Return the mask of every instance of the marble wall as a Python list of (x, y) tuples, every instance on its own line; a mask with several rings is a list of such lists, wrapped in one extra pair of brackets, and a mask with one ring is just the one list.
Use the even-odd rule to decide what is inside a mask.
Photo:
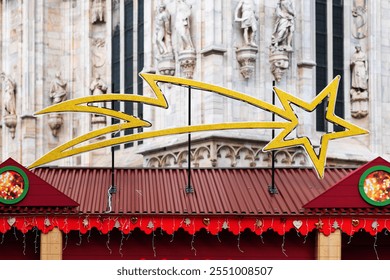
[[(276, 86), (307, 101), (315, 98), (315, 81), (315, 1), (285, 0), (279, 10), (279, 14), (287, 13), (286, 5), (291, 2), (293, 9), (290, 13), (291, 48), (280, 48), (273, 43), (279, 0), (249, 1), (229, 0), (186, 0), (187, 10), (179, 0), (144, 0), (144, 72), (161, 73), (162, 61), (173, 68), (175, 76), (190, 78), (232, 89), (272, 103), (272, 81), (277, 79)], [(98, 75), (111, 93), (112, 76), (111, 43), (114, 20), (123, 25), (123, 8), (128, 0), (42, 0), (30, 1), (4, 0), (0, 2), (1, 38), (0, 52), (1, 72), (12, 78), (16, 86), (16, 120), (14, 137), (8, 127), (4, 107), (5, 88), (2, 82), (0, 142), (2, 160), (12, 157), (26, 166), (55, 147), (87, 132), (110, 123), (110, 118), (95, 123), (91, 115), (83, 113), (62, 113), (57, 133), (53, 133), (49, 115), (33, 115), (37, 111), (52, 104), (50, 93), (52, 83), (58, 72), (66, 85), (67, 99), (90, 95), (92, 82)], [(390, 136), (389, 85), (390, 62), (389, 19), (390, 3), (386, 1), (344, 0), (344, 89), (345, 119), (369, 130), (369, 135), (332, 141), (329, 148), (328, 165), (353, 165), (370, 160), (378, 155), (390, 159), (390, 142), (384, 141)], [(260, 151), (271, 138), (271, 130), (243, 130), (210, 132), (193, 134), (192, 165), (211, 167), (243, 167), (270, 166), (269, 155)], [(142, 144), (129, 148), (121, 147), (116, 153), (116, 165), (121, 166), (187, 166), (186, 134), (166, 137), (146, 140)], [(273, 114), (238, 101), (222, 97), (214, 93), (192, 90), (192, 124), (249, 121), (270, 121)], [(188, 102), (186, 89), (163, 84), (162, 88), (169, 104), (168, 110), (144, 105), (144, 118), (154, 125), (144, 131), (187, 125)], [(366, 54), (368, 93), (366, 101), (368, 115), (357, 118), (351, 114), (356, 99), (350, 97), (352, 75), (351, 60), (358, 44)], [(169, 13), (173, 63), (163, 61), (156, 45), (158, 10), (162, 2)], [(66, 158), (50, 164), (57, 165), (106, 166), (111, 164), (110, 148)], [(301, 111), (297, 115), (303, 122), (292, 135), (309, 136), (317, 146), (322, 134), (315, 130), (315, 115)], [(301, 148), (279, 151), (277, 165), (311, 165)], [(244, 16), (244, 7), (252, 10), (254, 18), (246, 31), (256, 33), (254, 44), (248, 46), (245, 42), (245, 27), (236, 19)], [(182, 46), (182, 33), (191, 38), (192, 48)], [(123, 93), (124, 75), (129, 75), (121, 61), (120, 80)], [(181, 30), (180, 23), (188, 19), (189, 30)], [(144, 83), (144, 95), (153, 95), (148, 86)], [(121, 53), (124, 48), (124, 39), (121, 39)], [(281, 73), (279, 79), (275, 75), (275, 70)], [(139, 1), (134, 1), (135, 11)], [(133, 38), (137, 38), (136, 27)], [(135, 12), (134, 23), (138, 20)], [(328, 3), (328, 13), (332, 10)]]

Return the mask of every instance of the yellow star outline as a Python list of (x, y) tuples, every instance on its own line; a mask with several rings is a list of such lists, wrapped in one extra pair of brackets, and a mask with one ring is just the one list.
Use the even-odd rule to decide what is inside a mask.
[[(264, 151), (296, 146), (303, 146), (311, 160), (319, 176), (323, 179), (326, 162), (326, 157), (329, 140), (365, 134), (369, 132), (339, 117), (334, 114), (338, 87), (339, 86), (340, 76), (336, 76), (310, 103), (307, 102), (282, 90), (275, 87), (274, 90), (278, 97), (283, 107), (288, 114), (288, 119), (292, 121), (287, 128), (283, 130), (267, 145), (263, 149)], [(325, 119), (332, 123), (345, 128), (345, 131), (331, 132), (325, 134), (321, 136), (319, 154), (317, 155), (311, 142), (308, 137), (300, 137), (292, 139), (285, 139), (297, 126), (299, 124), (298, 119), (293, 110), (290, 104), (294, 104), (309, 112), (313, 111), (328, 97), (328, 104)]]
[[(310, 104), (275, 87), (274, 89), (280, 100), (282, 108), (276, 106), (251, 96), (222, 87), (198, 81), (178, 77), (141, 73), (141, 77), (148, 83), (155, 95), (151, 97), (128, 94), (109, 94), (94, 96), (87, 96), (65, 101), (48, 107), (35, 114), (41, 114), (65, 112), (83, 112), (109, 116), (122, 120), (123, 122), (98, 129), (72, 139), (58, 146), (31, 164), (28, 168), (33, 168), (59, 159), (105, 147), (151, 138), (177, 134), (216, 130), (239, 129), (279, 129), (283, 130), (263, 149), (268, 150), (296, 146), (304, 146), (318, 174), (322, 178), (324, 174), (327, 148), (329, 140), (363, 134), (368, 132), (334, 115), (336, 95), (340, 77), (336, 77)], [(88, 105), (90, 103), (108, 101), (137, 102), (166, 109), (168, 104), (161, 89), (158, 85), (159, 81), (181, 86), (186, 86), (215, 93), (228, 98), (236, 99), (263, 110), (277, 114), (285, 120), (277, 122), (263, 121), (204, 124), (149, 131), (107, 139), (80, 146), (76, 145), (108, 133), (129, 128), (150, 127), (151, 123), (133, 116), (107, 108), (101, 108)], [(293, 110), (290, 103), (295, 104), (307, 111), (312, 111), (328, 96), (328, 109), (326, 115), (326, 119), (345, 128), (345, 131), (328, 133), (322, 136), (319, 156), (317, 156), (312, 145), (307, 137), (284, 140), (298, 125), (298, 119)]]

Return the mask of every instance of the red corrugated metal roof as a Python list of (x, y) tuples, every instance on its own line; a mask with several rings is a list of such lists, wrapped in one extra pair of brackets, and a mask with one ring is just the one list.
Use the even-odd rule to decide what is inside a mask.
[[(193, 194), (185, 194), (185, 188), (187, 181), (187, 169), (121, 169), (117, 168), (115, 173), (117, 193), (113, 195), (112, 206), (112, 214), (175, 214), (260, 215), (297, 215), (306, 213), (302, 206), (319, 195), (350, 173), (353, 169), (337, 168), (326, 169), (323, 181), (319, 179), (313, 169), (299, 168), (284, 168), (276, 169), (275, 181), (279, 194), (271, 195), (268, 191), (268, 186), (271, 181), (271, 169), (192, 169), (192, 184), (195, 190)], [(107, 191), (111, 183), (111, 170), (107, 168), (39, 168), (32, 171), (37, 175), (80, 204), (79, 213), (101, 214), (107, 210)]]

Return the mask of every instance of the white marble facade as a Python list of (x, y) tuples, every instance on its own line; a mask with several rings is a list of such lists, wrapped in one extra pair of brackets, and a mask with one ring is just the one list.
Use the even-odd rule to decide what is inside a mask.
[[(90, 85), (97, 75), (108, 85), (107, 93), (112, 92), (112, 48), (111, 41), (115, 24), (124, 25), (124, 15), (123, 10), (126, 0), (37, 0), (31, 1), (1, 0), (0, 5), (1, 40), (0, 51), (1, 72), (13, 79), (16, 89), (16, 124), (13, 136), (5, 123), (4, 87), (1, 92), (1, 130), (0, 147), (2, 160), (12, 157), (26, 166), (53, 148), (92, 129), (91, 115), (75, 113), (62, 113), (62, 123), (55, 136), (49, 126), (50, 116), (34, 116), (34, 112), (51, 105), (50, 86), (57, 73), (61, 73), (61, 79), (66, 83), (67, 99), (91, 95)], [(250, 66), (254, 68), (248, 77), (243, 76), (243, 64), (237, 60), (237, 49), (243, 46), (244, 40), (241, 22), (235, 21), (235, 9), (242, 0), (144, 0), (144, 72), (159, 73), (158, 58), (155, 34), (156, 9), (163, 3), (171, 18), (171, 36), (174, 76), (189, 77), (178, 58), (183, 44), (175, 27), (179, 2), (184, 2), (191, 7), (189, 37), (193, 54), (193, 79), (215, 84), (248, 94), (272, 103), (272, 82), (275, 78), (271, 71), (270, 52), (275, 25), (275, 11), (280, 0), (253, 0), (254, 13), (257, 17), (256, 50)], [(328, 165), (354, 165), (370, 160), (379, 155), (390, 160), (390, 118), (390, 40), (389, 1), (344, 0), (344, 66), (343, 73), (344, 89), (345, 119), (370, 130), (370, 135), (338, 140), (330, 143), (328, 155)], [(262, 152), (262, 148), (271, 138), (271, 130), (247, 130), (243, 131), (222, 131), (193, 134), (192, 165), (202, 167), (261, 167), (270, 165), (270, 155)], [(291, 0), (294, 10), (294, 31), (291, 42), (291, 47), (285, 55), (276, 67), (288, 66), (283, 70), (277, 86), (308, 101), (316, 95), (315, 1)], [(147, 140), (130, 148), (121, 147), (116, 153), (116, 166), (183, 167), (187, 165), (187, 134)], [(193, 90), (192, 97), (192, 124), (263, 120), (271, 120), (271, 114), (251, 107), (238, 101), (224, 98), (215, 94)], [(187, 125), (187, 90), (163, 83), (162, 87), (169, 105), (167, 110), (144, 106), (144, 118), (154, 125), (148, 130)], [(368, 95), (367, 115), (358, 119), (351, 115), (351, 58), (358, 44), (367, 55)], [(111, 162), (110, 149), (105, 149), (63, 159), (50, 165), (85, 166), (109, 166)], [(302, 149), (289, 149), (277, 152), (277, 165), (310, 165)], [(309, 136), (318, 142), (322, 134), (315, 129), (315, 115), (299, 111), (299, 117), (303, 122), (294, 133)], [(120, 67), (120, 92), (125, 92), (124, 75), (129, 75), (121, 60)], [(151, 95), (150, 89), (144, 83), (144, 95)], [(326, 1), (328, 14), (332, 12), (331, 1)], [(133, 6), (136, 12), (140, 0), (133, 0)], [(135, 53), (133, 69), (137, 69), (137, 57)], [(136, 27), (138, 15), (135, 11), (133, 19)], [(133, 39), (136, 45), (137, 31), (135, 27)], [(124, 48), (124, 38), (120, 42), (122, 53)], [(328, 48), (328, 56), (332, 57), (332, 48)], [(333, 25), (328, 17), (328, 30)], [(328, 71), (328, 81), (332, 79), (332, 73)], [(124, 27), (119, 36), (124, 37)], [(136, 77), (137, 71), (129, 74)]]

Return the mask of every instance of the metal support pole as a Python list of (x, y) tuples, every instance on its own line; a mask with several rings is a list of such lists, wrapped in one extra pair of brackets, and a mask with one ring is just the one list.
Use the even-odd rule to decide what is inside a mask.
[[(271, 158), (272, 156), (271, 163), (271, 184), (268, 188), (270, 194), (277, 194), (278, 192), (278, 191), (275, 185), (275, 152), (273, 149), (271, 152)], [(275, 81), (273, 81), (272, 84), (272, 104), (275, 105), (275, 93), (273, 89), (275, 86)], [(274, 139), (275, 135), (275, 131), (276, 130), (272, 129), (272, 139)], [(275, 113), (272, 113), (272, 122), (275, 122)]]
[[(110, 213), (112, 210), (112, 195), (116, 193), (117, 191), (117, 189), (115, 185), (115, 151), (114, 146), (111, 146), (111, 186), (108, 188), (107, 193), (107, 199), (108, 197), (107, 204), (107, 209), (106, 213)], [(113, 111), (114, 107), (114, 101), (111, 101), (111, 108)], [(114, 135), (117, 133), (112, 133), (111, 136), (112, 138), (116, 136)]]
[[(188, 193), (193, 193), (194, 191), (194, 190), (191, 184), (191, 133), (188, 133), (188, 163), (187, 174), (188, 178), (187, 187), (186, 185), (185, 191), (188, 195)], [(188, 90), (188, 126), (191, 126), (191, 87), (189, 87)]]

